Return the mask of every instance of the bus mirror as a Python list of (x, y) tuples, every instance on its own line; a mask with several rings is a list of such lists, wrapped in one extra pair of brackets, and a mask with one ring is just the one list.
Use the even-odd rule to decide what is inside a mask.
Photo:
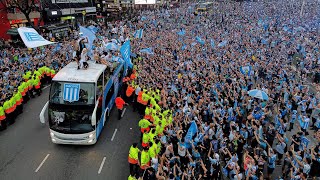
[(96, 124), (96, 114), (99, 103), (99, 100), (97, 100), (96, 103), (94, 110), (92, 114), (92, 118), (91, 122), (92, 126), (95, 126)]
[(48, 107), (49, 103), (49, 101), (47, 101), (42, 110), (40, 113), (39, 118), (40, 118), (40, 122), (44, 124), (46, 120), (45, 119), (45, 113)]

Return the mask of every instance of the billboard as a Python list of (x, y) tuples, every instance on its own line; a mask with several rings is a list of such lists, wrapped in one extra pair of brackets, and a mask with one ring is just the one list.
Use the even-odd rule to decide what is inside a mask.
[(156, 0), (135, 0), (135, 4), (156, 4)]

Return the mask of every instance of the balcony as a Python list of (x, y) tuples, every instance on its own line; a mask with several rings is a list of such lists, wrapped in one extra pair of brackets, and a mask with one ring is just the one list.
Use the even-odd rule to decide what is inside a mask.
[[(8, 13), (7, 16), (8, 20), (25, 20), (26, 18), (24, 14), (22, 13)], [(29, 16), (31, 18), (29, 19), (40, 18), (40, 13), (38, 12), (31, 12)]]

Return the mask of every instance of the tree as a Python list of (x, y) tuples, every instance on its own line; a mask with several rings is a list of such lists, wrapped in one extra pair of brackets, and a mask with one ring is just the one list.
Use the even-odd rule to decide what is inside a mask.
[(42, 12), (40, 9), (41, 4), (40, 3), (38, 0), (0, 0), (0, 2), (3, 6), (4, 9), (8, 11), (9, 10), (17, 10), (21, 12), (21, 13), (25, 15), (26, 19), (30, 25), (30, 27), (31, 25), (34, 29), (35, 27), (30, 18), (30, 13), (36, 11), (40, 13), (40, 17), (38, 21), (37, 27), (39, 27), (40, 23), (42, 20)]

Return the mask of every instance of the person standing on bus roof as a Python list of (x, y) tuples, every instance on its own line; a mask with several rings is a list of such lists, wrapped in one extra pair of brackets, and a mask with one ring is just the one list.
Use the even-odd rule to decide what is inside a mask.
[(122, 119), (121, 118), (122, 113), (123, 109), (124, 104), (125, 105), (129, 105), (121, 98), (123, 97), (120, 96), (116, 98), (115, 101), (116, 106), (118, 110), (118, 120)]

